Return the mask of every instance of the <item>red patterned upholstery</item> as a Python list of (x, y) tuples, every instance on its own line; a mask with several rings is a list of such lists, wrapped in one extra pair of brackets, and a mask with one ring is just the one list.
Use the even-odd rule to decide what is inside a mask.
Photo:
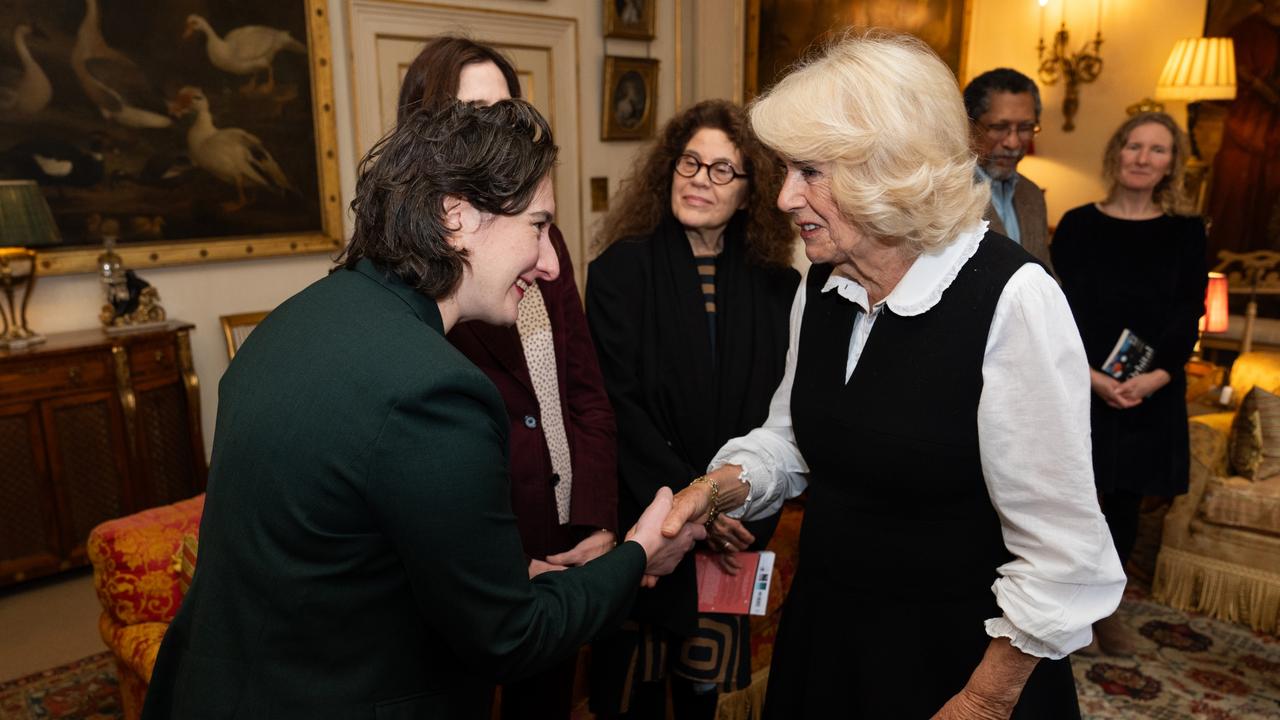
[(100, 633), (109, 650), (115, 655), (119, 671), (124, 718), (133, 720), (139, 717), (143, 699), (161, 641), (182, 600), (184, 590), (180, 587), (181, 557), (184, 536), (197, 537), (205, 498), (202, 494), (188, 500), (147, 510), (103, 523), (90, 532), (87, 548), (94, 570), (95, 589), (104, 610), (99, 622)]

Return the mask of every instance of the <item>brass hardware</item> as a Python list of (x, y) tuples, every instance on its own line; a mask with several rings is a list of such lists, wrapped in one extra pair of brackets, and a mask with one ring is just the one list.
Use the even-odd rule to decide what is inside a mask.
[(127, 349), (120, 345), (114, 345), (111, 349), (114, 361), (117, 389), (123, 412), (127, 436), (131, 452), (136, 452), (136, 398), (132, 386), (130, 369)]
[(165, 353), (161, 350), (157, 350), (154, 354), (154, 358), (157, 363), (162, 363), (165, 358)]
[[(1079, 85), (1095, 81), (1103, 69), (1103, 61), (1100, 55), (1100, 47), (1103, 41), (1100, 30), (1101, 10), (1100, 4), (1098, 28), (1094, 40), (1085, 43), (1079, 51), (1073, 53), (1068, 50), (1069, 33), (1064, 20), (1055, 34), (1049, 56), (1045, 57), (1047, 48), (1043, 34), (1043, 8), (1045, 3), (1041, 1), (1042, 30), (1037, 49), (1040, 62), (1038, 73), (1040, 81), (1047, 85), (1053, 85), (1060, 79), (1064, 79), (1065, 93), (1063, 103), (1064, 131), (1069, 132), (1075, 129), (1074, 119), (1079, 107)], [(1088, 49), (1092, 43), (1092, 52)]]
[(69, 381), (73, 384), (80, 384), (82, 381), (80, 366), (71, 366), (67, 372)]

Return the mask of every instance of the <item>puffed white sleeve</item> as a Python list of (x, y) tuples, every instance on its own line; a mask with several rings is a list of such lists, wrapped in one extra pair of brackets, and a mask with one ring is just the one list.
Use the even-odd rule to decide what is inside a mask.
[(807, 466), (796, 444), (791, 420), (790, 401), (797, 360), (800, 327), (805, 305), (806, 281), (801, 279), (790, 313), (788, 347), (783, 376), (771, 400), (769, 414), (762, 426), (741, 437), (730, 440), (718, 451), (708, 466), (708, 472), (729, 463), (744, 467), (744, 477), (750, 484), (749, 495), (742, 506), (726, 513), (730, 517), (753, 520), (777, 513), (785, 500), (800, 495), (807, 486)]
[(1013, 275), (1000, 296), (989, 332), (983, 367), (984, 386), (978, 408), (979, 445), (986, 486), (1001, 524), (1004, 542), (1014, 558), (1000, 567), (993, 589), (1003, 616), (986, 620), (986, 632), (993, 637), (1006, 637), (1024, 653), (1056, 660), (1090, 643), (1092, 623), (1113, 613), (1120, 602), (1126, 579), (1096, 497), (1091, 455), (1089, 369), (1082, 342), (1062, 290), (1039, 265), (1027, 264)]

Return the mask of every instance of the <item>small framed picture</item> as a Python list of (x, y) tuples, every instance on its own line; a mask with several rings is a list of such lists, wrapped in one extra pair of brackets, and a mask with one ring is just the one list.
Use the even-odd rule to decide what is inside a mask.
[(654, 132), (657, 85), (659, 61), (654, 59), (611, 56), (605, 56), (601, 140), (635, 140), (651, 138)]
[(619, 38), (649, 40), (655, 38), (655, 27), (656, 15), (655, 0), (602, 0), (604, 7), (604, 37), (609, 38)]

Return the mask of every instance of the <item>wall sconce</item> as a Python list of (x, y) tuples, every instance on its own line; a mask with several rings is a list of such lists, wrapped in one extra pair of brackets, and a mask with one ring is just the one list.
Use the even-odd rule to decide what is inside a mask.
[[(1100, 53), (1100, 47), (1103, 41), (1101, 34), (1102, 0), (1098, 0), (1097, 27), (1095, 37), (1091, 42), (1086, 42), (1078, 52), (1070, 53), (1067, 47), (1070, 41), (1069, 34), (1065, 21), (1066, 0), (1063, 0), (1063, 9), (1059, 30), (1055, 33), (1052, 48), (1046, 46), (1044, 34), (1044, 14), (1048, 0), (1038, 0), (1040, 7), (1040, 37), (1038, 45), (1038, 58), (1040, 62), (1038, 73), (1041, 82), (1047, 85), (1055, 85), (1060, 78), (1064, 80), (1066, 89), (1063, 105), (1064, 124), (1062, 129), (1068, 133), (1075, 128), (1074, 117), (1079, 107), (1079, 84), (1093, 82), (1101, 74), (1103, 63)], [(1050, 52), (1046, 58), (1047, 48)]]

